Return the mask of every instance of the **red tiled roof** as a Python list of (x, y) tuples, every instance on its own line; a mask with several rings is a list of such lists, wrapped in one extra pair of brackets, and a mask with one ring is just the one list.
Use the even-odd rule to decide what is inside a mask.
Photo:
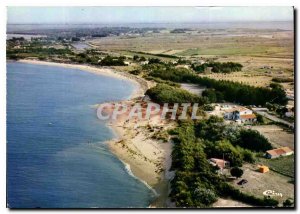
[(223, 168), (227, 165), (225, 164), (230, 162), (224, 160), (222, 160), (224, 159), (211, 158), (210, 161), (217, 165), (219, 168)]
[(246, 115), (240, 115), (240, 118), (243, 119), (252, 119), (256, 118), (255, 114), (248, 114)]
[(292, 150), (288, 147), (284, 147), (276, 149), (266, 151), (266, 153), (267, 153), (273, 156), (278, 156), (288, 153), (293, 152), (293, 150)]

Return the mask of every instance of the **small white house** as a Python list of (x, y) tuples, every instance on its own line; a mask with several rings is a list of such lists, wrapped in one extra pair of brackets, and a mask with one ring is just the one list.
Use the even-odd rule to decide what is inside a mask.
[(226, 110), (225, 109), (224, 119), (231, 120), (242, 123), (253, 122), (254, 122), (256, 121), (256, 117), (250, 109), (243, 107), (235, 107), (237, 108), (233, 108)]
[(139, 64), (144, 65), (146, 65), (150, 62), (148, 61), (143, 61)]

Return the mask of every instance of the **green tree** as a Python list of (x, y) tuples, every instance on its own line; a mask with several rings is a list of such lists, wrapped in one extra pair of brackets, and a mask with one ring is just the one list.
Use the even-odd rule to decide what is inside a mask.
[(252, 151), (260, 152), (264, 152), (267, 150), (268, 150), (272, 149), (272, 145), (270, 143), (267, 138), (266, 138), (257, 131), (255, 130), (248, 129), (244, 129), (240, 131), (240, 135), (238, 140), (235, 144), (240, 146), (243, 148), (248, 149)]
[(259, 123), (264, 123), (264, 120), (262, 115), (258, 114), (256, 116), (258, 124)]
[(203, 91), (202, 96), (203, 96), (208, 98), (209, 102), (213, 103), (217, 102), (217, 95), (215, 90), (213, 89), (205, 89), (207, 90)]
[(140, 59), (138, 55), (134, 55), (133, 58), (134, 61), (138, 61)]
[(245, 149), (242, 149), (243, 161), (250, 163), (254, 163), (255, 162), (255, 158), (253, 153), (249, 150)]
[(202, 188), (200, 183), (200, 187), (196, 188), (194, 192), (194, 196), (195, 204), (197, 207), (206, 207), (208, 205), (213, 203), (217, 201), (217, 196), (215, 192), (212, 189)]
[(290, 199), (286, 199), (283, 203), (283, 207), (293, 207), (294, 205), (294, 201), (293, 203), (292, 199), (288, 198)]
[(157, 64), (161, 63), (161, 60), (158, 58), (150, 58), (148, 64), (156, 64), (157, 62)]
[(215, 152), (215, 157), (220, 158), (224, 158), (229, 161), (231, 166), (241, 166), (243, 161), (243, 158), (241, 153), (227, 140), (223, 140), (218, 142), (217, 143), (217, 144), (214, 149), (215, 149), (214, 154)]
[(231, 175), (237, 178), (240, 178), (243, 174), (243, 170), (238, 167), (233, 167), (230, 171)]

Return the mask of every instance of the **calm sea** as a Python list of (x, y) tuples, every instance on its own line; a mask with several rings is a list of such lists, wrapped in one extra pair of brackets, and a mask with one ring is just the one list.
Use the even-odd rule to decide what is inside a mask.
[(126, 207), (147, 207), (154, 196), (152, 191), (141, 182), (130, 175), (122, 163), (109, 151), (104, 142), (114, 137), (113, 132), (101, 121), (96, 118), (96, 110), (92, 106), (97, 103), (128, 98), (134, 88), (132, 84), (126, 81), (105, 76), (97, 75), (74, 69), (59, 67), (10, 62), (7, 66), (7, 202), (9, 207), (16, 208), (78, 208), (101, 207), (109, 208)]

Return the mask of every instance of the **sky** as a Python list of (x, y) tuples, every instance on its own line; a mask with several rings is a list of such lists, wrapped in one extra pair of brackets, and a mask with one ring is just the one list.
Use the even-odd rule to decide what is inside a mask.
[(273, 7), (269, 6), (267, 7), (7, 7), (7, 24), (48, 24), (52, 23), (61, 24), (84, 23), (196, 23), (219, 22), (264, 21), (293, 21), (293, 7)]

